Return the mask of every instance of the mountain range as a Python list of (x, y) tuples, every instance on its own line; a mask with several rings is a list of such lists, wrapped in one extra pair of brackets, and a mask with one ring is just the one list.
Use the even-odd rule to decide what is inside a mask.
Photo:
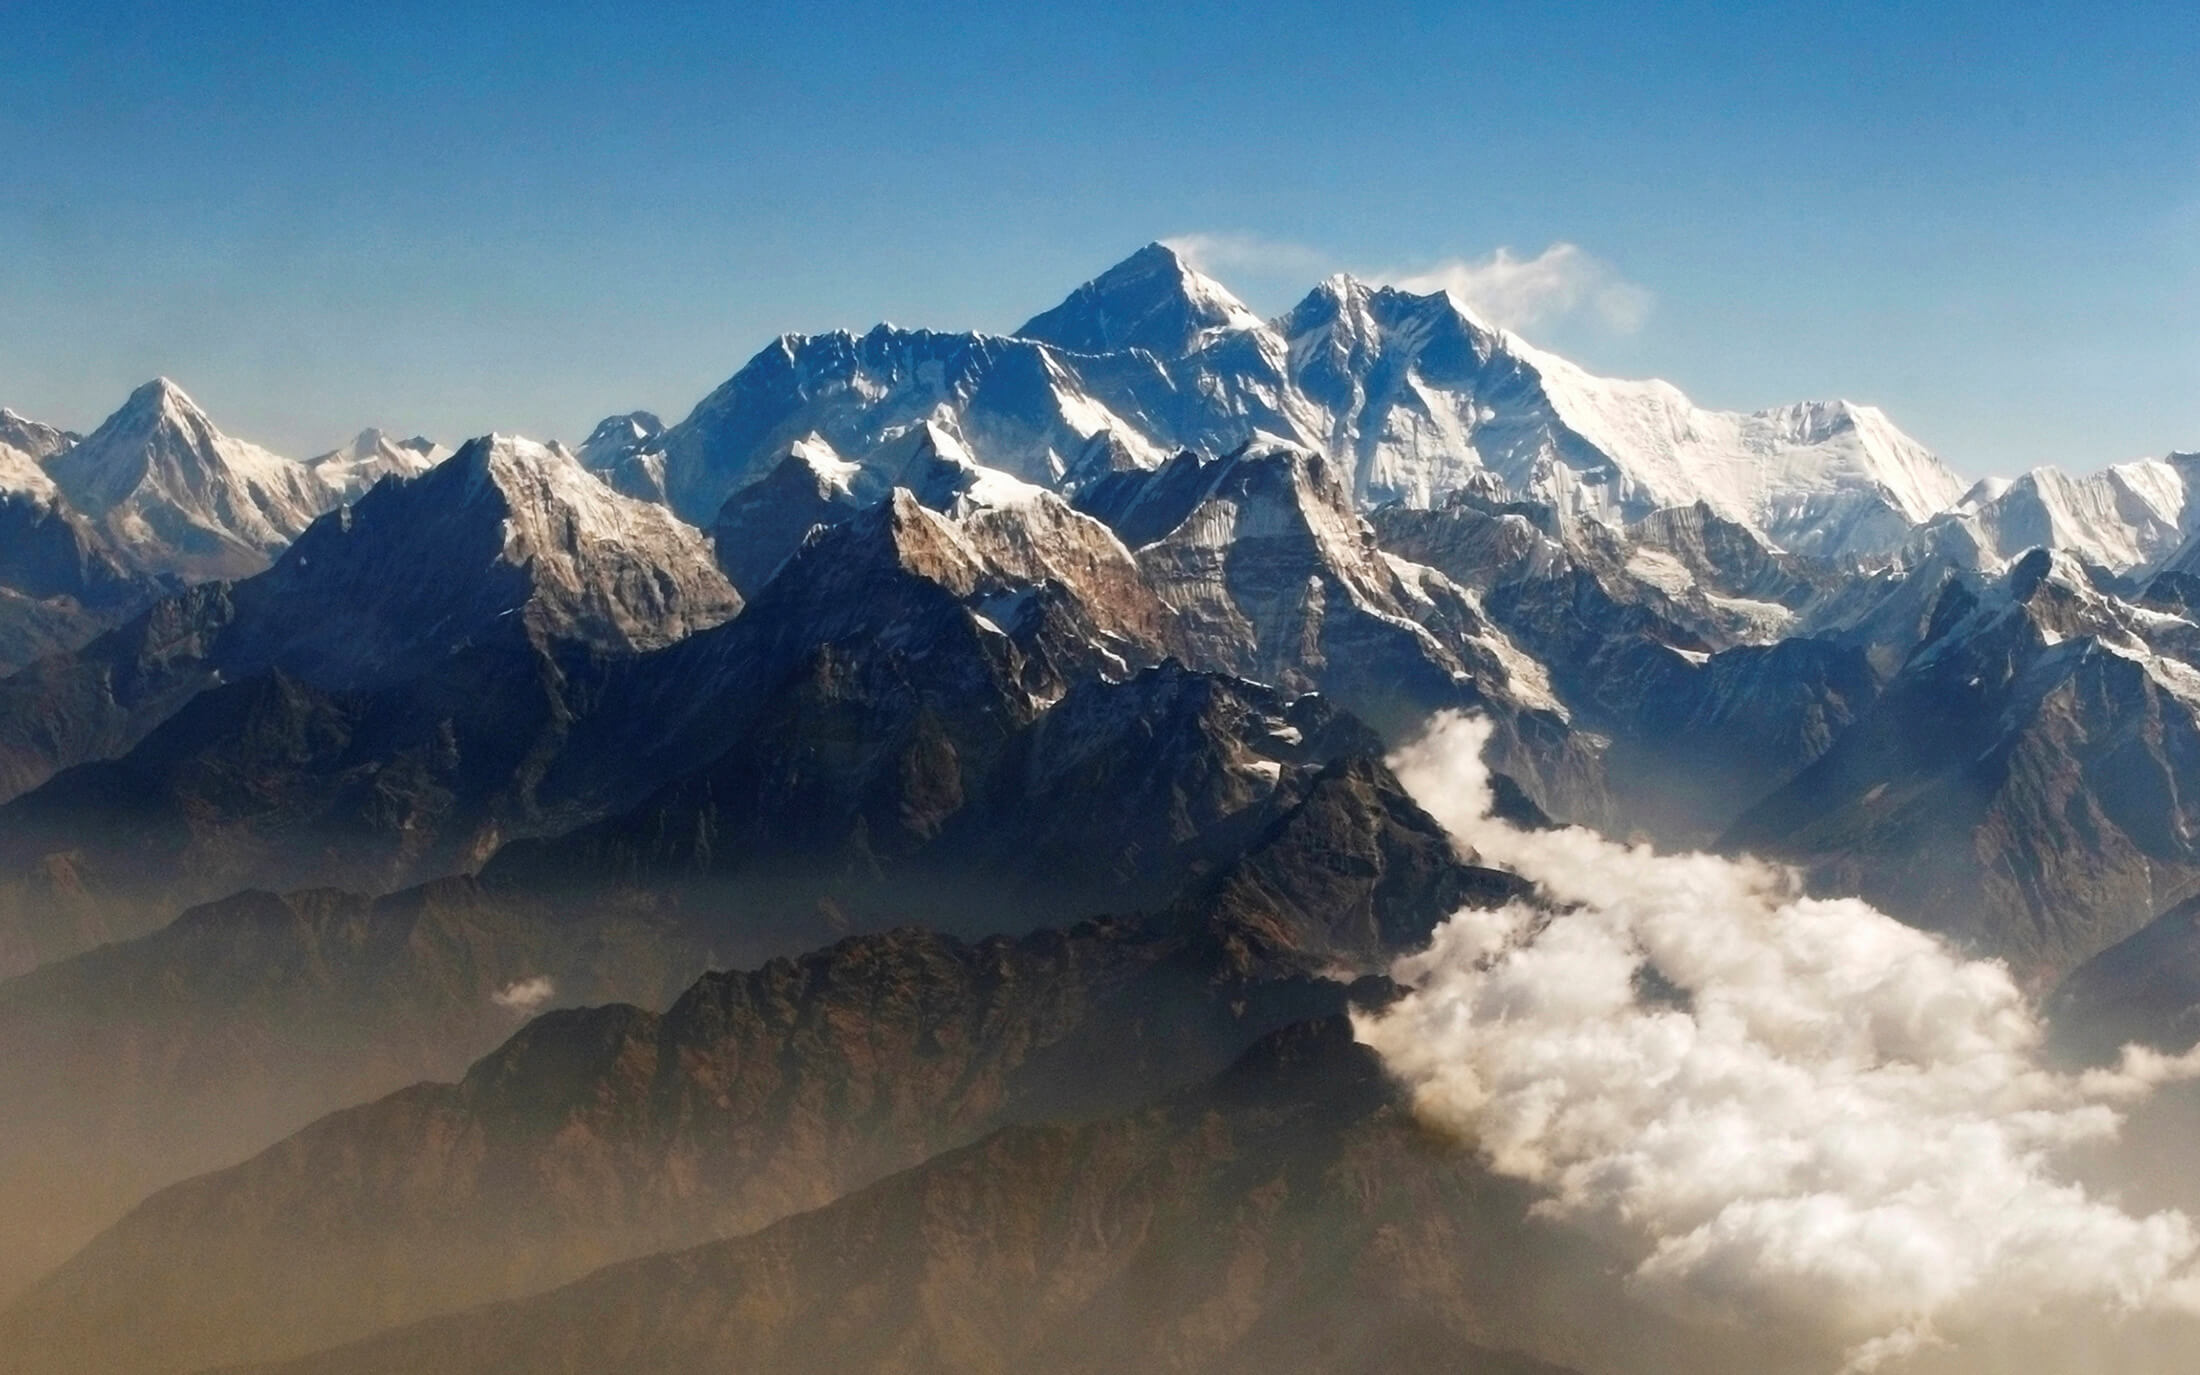
[[(1719, 413), (1658, 382), (1605, 380), (1485, 322), (1457, 298), (1332, 277), (1272, 321), (1155, 243), (1005, 335), (901, 329), (779, 337), (672, 425), (643, 410), (606, 418), (579, 446), (494, 434), (450, 446), (375, 432), (301, 461), (232, 438), (163, 378), (82, 437), (0, 410), (0, 1081), (0, 1371), (691, 1369), (1466, 1369), (1499, 1372), (1831, 1368), (1822, 1334), (1704, 1324), (1637, 1293), (1624, 1237), (1552, 1226), (1517, 1173), (1433, 1136), (1353, 1028), (1399, 998), (1453, 915), (1555, 909), (1538, 887), (1447, 835), (1399, 759), (1449, 713), (1485, 722), (1494, 813), (1522, 831), (1774, 860), (1799, 895), (1864, 902), (2000, 970), (2049, 1015), (2056, 1053), (2098, 1063), (2130, 1041), (2181, 1051), (2200, 1024), (2200, 459), (2182, 452), (2074, 477), (2053, 469), (1968, 486), (1875, 408), (1837, 400)], [(1689, 1005), (1649, 964), (1645, 1005)]]

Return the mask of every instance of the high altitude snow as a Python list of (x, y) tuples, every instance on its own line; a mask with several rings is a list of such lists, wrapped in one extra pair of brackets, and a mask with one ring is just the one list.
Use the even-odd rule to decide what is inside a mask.
[(400, 441), (375, 428), (363, 430), (347, 445), (307, 461), (307, 467), (326, 489), (345, 502), (356, 500), (387, 475), (405, 478), (420, 475), (450, 455), (452, 449), (420, 436)]
[[(1265, 320), (1170, 248), (1151, 243), (1006, 335), (894, 328), (780, 337), (671, 428), (645, 410), (606, 418), (577, 450), (578, 465), (624, 496), (667, 505), (691, 527), (713, 529), (727, 500), (802, 452), (831, 467), (832, 503), (867, 506), (895, 484), (917, 483), (928, 506), (995, 506), (1046, 488), (1070, 497), (1115, 469), (1156, 469), (1182, 450), (1217, 458), (1249, 445), (1322, 454), (1360, 506), (1436, 506), (1454, 493), (1530, 501), (1619, 528), (1659, 511), (1700, 506), (1791, 553), (2002, 567), (2034, 545), (2058, 548), (2120, 573), (2200, 565), (2199, 456), (2173, 455), (2074, 478), (2051, 468), (1970, 487), (1874, 406), (1819, 400), (1746, 413), (1701, 408), (1669, 383), (1603, 378), (1483, 321), (1459, 299), (1332, 276), (1277, 319)], [(0, 490), (67, 504), (143, 573), (192, 580), (257, 572), (324, 510), (362, 498), (382, 478), (415, 478), (449, 455), (443, 445), (366, 430), (344, 447), (299, 463), (222, 433), (174, 382), (156, 379), (86, 438), (0, 410)]]
[(2162, 459), (2114, 465), (2078, 478), (2051, 467), (2038, 468), (2013, 480), (1988, 479), (1974, 486), (1955, 506), (1935, 517), (1915, 542), (1992, 568), (2038, 546), (2066, 551), (2119, 573), (2162, 562), (2174, 565), (2179, 546), (2200, 531), (2200, 454), (2171, 454)]
[(1343, 469), (1359, 502), (1429, 505), (1465, 485), (1495, 480), (1507, 493), (1617, 524), (1697, 500), (1797, 551), (1831, 553), (1892, 551), (1918, 522), (1956, 502), (1963, 486), (1941, 462), (1872, 407), (1827, 401), (1740, 415), (1697, 407), (1670, 384), (1602, 379), (1481, 321), (1457, 299), (1332, 277), (1279, 319), (1264, 322), (1225, 288), (1158, 243), (1093, 279), (1007, 337), (878, 327), (866, 334), (784, 335), (664, 436), (666, 492), (690, 521), (707, 522), (730, 493), (766, 474), (792, 443), (814, 436), (854, 462), (921, 424), (952, 434), (976, 462), (1036, 484), (1073, 489), (1110, 466), (1152, 467), (1183, 448), (1218, 456), (1252, 441), (1319, 451)]
[(304, 465), (222, 433), (179, 386), (163, 377), (136, 390), (122, 407), (89, 436), (52, 458), (46, 470), (68, 502), (143, 564), (198, 577), (229, 576), (256, 571), (297, 537), (333, 500), (329, 488)]

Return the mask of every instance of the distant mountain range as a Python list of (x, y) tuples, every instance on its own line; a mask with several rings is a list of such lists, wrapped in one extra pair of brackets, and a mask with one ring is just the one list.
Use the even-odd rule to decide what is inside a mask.
[(2098, 1059), (2129, 1039), (2181, 1050), (2200, 1022), (2200, 457), (1965, 485), (1875, 408), (1836, 400), (1741, 414), (1702, 410), (1665, 383), (1604, 380), (1483, 322), (1457, 300), (1333, 277), (1269, 322), (1163, 245), (1149, 245), (1007, 335), (877, 329), (777, 339), (674, 425), (644, 411), (606, 418), (577, 448), (500, 434), (448, 446), (373, 432), (303, 462), (231, 438), (164, 378), (84, 436), (0, 414), (0, 1069), (0, 1371), (533, 1369), (691, 1369), (1440, 1369), (1562, 1371), (1821, 1368), (1826, 1352), (1732, 1329), (1714, 1338), (1637, 1302), (1609, 1242), (1531, 1225), (1519, 1183), (1416, 1135), (1408, 1108), (1349, 1030), (1450, 915), (1542, 901), (1526, 882), (1457, 847), (1397, 780), (1394, 752), (1450, 710), (1488, 721), (1497, 811), (1512, 821), (1783, 860), (1814, 894), (1859, 898), (2007, 968), (2053, 1014), (2058, 1053)]

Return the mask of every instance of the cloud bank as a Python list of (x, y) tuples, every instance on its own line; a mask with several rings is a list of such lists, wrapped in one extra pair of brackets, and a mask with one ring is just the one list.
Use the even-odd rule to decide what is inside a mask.
[(1989, 1326), (2046, 1314), (2200, 1312), (2200, 1232), (2179, 1212), (2135, 1216), (2057, 1176), (2056, 1154), (2115, 1134), (2119, 1112), (2159, 1083), (2200, 1073), (2200, 1055), (2172, 1059), (2132, 1049), (2117, 1068), (2067, 1076), (2044, 1066), (2043, 1029), (2002, 965), (1969, 960), (1859, 901), (1808, 899), (1790, 872), (1762, 863), (1624, 847), (1580, 829), (1525, 833), (1490, 817), (1484, 724), (1450, 713), (1392, 760), (1400, 779), (1463, 846), (1536, 882), (1549, 906), (1460, 912), (1394, 974), (1411, 992), (1359, 1026), (1430, 1123), (1471, 1143), (1495, 1170), (1539, 1186), (1545, 1215), (1617, 1228), (1640, 1259), (1629, 1281), (1642, 1296), (1690, 1317), (1773, 1323), (1822, 1334), (1862, 1371)]

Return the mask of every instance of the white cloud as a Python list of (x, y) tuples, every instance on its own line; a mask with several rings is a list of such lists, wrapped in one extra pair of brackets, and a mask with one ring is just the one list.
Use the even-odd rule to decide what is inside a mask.
[(555, 991), (553, 980), (547, 975), (537, 975), (515, 981), (491, 993), (491, 999), (497, 1006), (524, 1013), (531, 1013), (553, 998)]
[(1446, 291), (1493, 324), (1509, 329), (1524, 330), (1570, 316), (1585, 315), (1616, 333), (1633, 333), (1642, 327), (1653, 301), (1648, 291), (1623, 279), (1612, 267), (1571, 243), (1558, 241), (1531, 258), (1522, 258), (1502, 246), (1483, 259), (1449, 258), (1420, 271), (1371, 274), (1373, 278), (1414, 292)]
[(2130, 1052), (2118, 1068), (2071, 1077), (2043, 1064), (2041, 1025), (2001, 964), (1975, 961), (1855, 900), (1811, 900), (1788, 870), (1752, 861), (1624, 847), (1581, 829), (1525, 833), (1490, 817), (1483, 723), (1448, 714), (1392, 760), (1402, 781), (1463, 846), (1534, 881), (1549, 905), (1460, 912), (1394, 974), (1411, 992), (1360, 1027), (1429, 1122), (1470, 1142), (1496, 1171), (1538, 1185), (1545, 1215), (1619, 1229), (1639, 1259), (1629, 1282), (1642, 1295), (1683, 1315), (1816, 1332), (1856, 1370), (1897, 1365), (1965, 1334), (2055, 1314), (2200, 1313), (2200, 1234), (2180, 1212), (2133, 1215), (2058, 1175), (2057, 1153), (2114, 1135), (2118, 1112), (2160, 1083), (2200, 1073), (2200, 1054), (2174, 1058)]
[(1453, 257), (1419, 268), (1372, 269), (1344, 267), (1334, 257), (1307, 245), (1238, 233), (1188, 233), (1161, 240), (1202, 271), (1224, 279), (1234, 272), (1263, 276), (1286, 276), (1310, 280), (1342, 270), (1359, 279), (1421, 293), (1448, 291), (1476, 315), (1499, 327), (1524, 331), (1568, 319), (1585, 318), (1614, 333), (1634, 333), (1642, 327), (1654, 302), (1650, 291), (1626, 280), (1610, 265), (1570, 242), (1555, 242), (1533, 257), (1522, 258), (1505, 246), (1480, 259)]
[(1235, 271), (1259, 275), (1293, 275), (1313, 280), (1335, 270), (1329, 257), (1309, 246), (1242, 233), (1194, 233), (1165, 237), (1161, 241), (1202, 272), (1219, 278)]

